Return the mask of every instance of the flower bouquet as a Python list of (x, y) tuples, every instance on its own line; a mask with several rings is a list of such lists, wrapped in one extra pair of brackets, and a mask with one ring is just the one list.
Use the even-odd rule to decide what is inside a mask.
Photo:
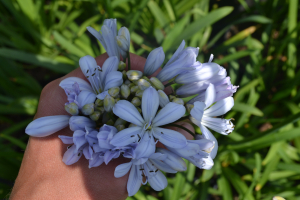
[[(90, 56), (80, 57), (79, 64), (86, 81), (77, 77), (69, 77), (61, 81), (60, 86), (65, 92), (67, 97), (65, 109), (70, 115), (47, 116), (36, 119), (27, 126), (26, 133), (34, 137), (46, 137), (68, 126), (73, 132), (73, 136), (59, 136), (62, 142), (69, 145), (62, 159), (66, 165), (71, 165), (77, 162), (83, 155), (89, 162), (89, 168), (107, 164), (112, 160), (121, 157), (127, 158), (129, 162), (118, 165), (115, 169), (114, 175), (117, 179), (128, 173), (127, 191), (129, 196), (134, 195), (139, 189), (142, 184), (149, 183), (152, 188), (157, 191), (163, 190), (167, 185), (167, 180), (162, 171), (168, 173), (175, 173), (187, 170), (185, 159), (202, 169), (210, 169), (214, 164), (213, 160), (217, 154), (218, 142), (210, 130), (226, 135), (232, 132), (234, 127), (230, 119), (219, 118), (233, 107), (234, 103), (232, 96), (236, 91), (237, 87), (232, 85), (225, 69), (212, 61), (212, 55), (207, 63), (201, 63), (196, 60), (200, 48), (185, 47), (185, 41), (183, 41), (170, 59), (164, 65), (165, 57), (162, 47), (152, 50), (148, 56), (143, 71), (131, 70), (129, 49), (130, 45), (130, 35), (127, 27), (122, 27), (117, 31), (116, 19), (106, 19), (100, 33), (91, 27), (87, 27), (88, 31), (100, 41), (109, 56), (102, 66), (98, 66), (95, 59)], [(191, 123), (201, 128), (202, 134), (196, 135), (191, 131), (178, 123), (183, 121)], [(190, 140), (170, 127), (182, 129), (192, 134), (194, 139)]]

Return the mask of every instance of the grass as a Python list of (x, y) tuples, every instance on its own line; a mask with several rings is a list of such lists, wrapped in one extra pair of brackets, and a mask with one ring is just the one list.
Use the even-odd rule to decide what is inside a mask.
[(89, 25), (99, 30), (104, 19), (114, 17), (118, 19), (118, 27), (125, 26), (129, 28), (131, 33), (131, 52), (145, 57), (154, 48), (162, 46), (168, 59), (183, 38), (191, 46), (200, 46), (198, 61), (202, 62), (207, 61), (212, 52), (215, 57), (215, 61), (226, 68), (234, 84), (241, 86), (234, 96), (236, 104), (225, 118), (235, 118), (235, 131), (229, 136), (216, 135), (220, 146), (213, 170), (200, 170), (189, 164), (187, 171), (168, 177), (169, 186), (161, 192), (155, 192), (148, 186), (143, 187), (136, 195), (127, 200), (182, 199), (222, 199), (226, 200), (239, 199), (255, 199), (268, 200), (277, 195), (293, 200), (300, 199), (300, 103), (299, 87), (300, 83), (300, 70), (297, 62), (299, 41), (300, 20), (298, 15), (299, 5), (297, 0), (237, 1), (181, 0), (158, 0), (68, 1), (0, 0), (0, 7), (0, 126), (0, 199), (8, 197), (19, 169), (28, 138), (23, 131), (35, 114), (41, 89), (49, 82), (69, 72), (78, 66), (78, 61), (81, 56), (88, 55), (96, 56), (104, 52), (95, 39), (84, 30)]

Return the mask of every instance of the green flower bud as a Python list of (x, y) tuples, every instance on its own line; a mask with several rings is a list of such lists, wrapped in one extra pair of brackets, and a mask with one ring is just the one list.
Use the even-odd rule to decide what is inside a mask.
[(113, 126), (114, 122), (112, 119), (110, 119), (105, 123), (108, 125)]
[(185, 106), (187, 110), (188, 113), (190, 113), (191, 109), (195, 106), (192, 104), (186, 104)]
[(124, 83), (124, 84), (128, 85), (132, 83), (132, 82), (127, 79), (126, 79)]
[(150, 79), (146, 76), (143, 76), (142, 79), (144, 79), (150, 83)]
[(142, 98), (143, 94), (144, 91), (142, 90), (137, 90), (135, 96), (140, 97), (138, 98)]
[(96, 107), (95, 110), (100, 112), (102, 115), (105, 111), (104, 107)]
[(120, 118), (118, 118), (114, 124), (115, 127), (119, 125), (124, 125), (128, 122)]
[(106, 95), (106, 97), (104, 99), (104, 108), (106, 112), (110, 112), (115, 104), (115, 102), (114, 98), (108, 95)]
[(133, 84), (135, 83), (131, 83), (129, 84), (128, 85), (129, 89), (130, 88), (137, 85)]
[(142, 111), (140, 107), (136, 107), (139, 113), (142, 113)]
[(74, 115), (78, 115), (79, 112), (78, 107), (76, 103), (73, 102), (67, 105), (65, 105), (65, 109), (69, 114)]
[(91, 120), (92, 119), (93, 121), (97, 121), (100, 117), (101, 116), (101, 112), (97, 111), (96, 111), (89, 116)]
[(112, 87), (114, 88), (110, 88), (108, 91), (108, 93), (111, 95), (109, 96), (115, 97), (119, 94), (120, 90), (120, 88), (118, 87)]
[(131, 127), (135, 127), (138, 126), (132, 123), (129, 125), (129, 129)]
[(103, 100), (97, 99), (95, 102), (95, 106), (97, 107), (101, 106), (99, 107), (103, 106)]
[(137, 80), (141, 78), (143, 74), (141, 71), (135, 70), (130, 70), (126, 73), (128, 78), (128, 79), (132, 81), (135, 80)]
[(117, 103), (120, 99), (120, 97), (116, 98), (115, 99), (115, 103)]
[(135, 107), (136, 105), (136, 107), (141, 105), (141, 101), (138, 97), (134, 97), (131, 102)]
[(138, 86), (132, 86), (130, 89), (131, 93), (135, 93), (139, 88)]
[(165, 88), (163, 84), (162, 84), (160, 80), (155, 77), (151, 77), (153, 78), (150, 78), (150, 80), (153, 86), (158, 90), (164, 90)]
[(117, 125), (116, 127), (118, 131), (120, 131), (126, 128), (125, 127), (124, 125)]
[(175, 98), (177, 98), (175, 96), (171, 95), (169, 95), (169, 100), (171, 101)]
[(139, 79), (138, 82), (138, 86), (140, 90), (144, 90), (151, 86), (151, 84), (147, 81), (144, 79)]
[(180, 98), (175, 98), (171, 101), (178, 104), (184, 105), (184, 101)]
[(123, 84), (121, 87), (121, 94), (126, 100), (130, 94), (130, 90), (128, 86), (128, 85)]
[(126, 71), (124, 71), (126, 70), (122, 71), (122, 75), (124, 75), (122, 77), (125, 81), (127, 78)]
[(91, 115), (94, 111), (94, 103), (90, 103), (85, 105), (81, 108), (81, 112), (85, 115)]
[(126, 63), (125, 63), (122, 61), (120, 61), (118, 66), (118, 70), (121, 71), (123, 71), (126, 67)]

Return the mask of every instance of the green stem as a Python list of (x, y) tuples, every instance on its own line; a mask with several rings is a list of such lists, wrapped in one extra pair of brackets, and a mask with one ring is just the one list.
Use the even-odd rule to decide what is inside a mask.
[(130, 54), (128, 50), (127, 55), (127, 59), (128, 67), (128, 71), (131, 70), (131, 65), (130, 58)]

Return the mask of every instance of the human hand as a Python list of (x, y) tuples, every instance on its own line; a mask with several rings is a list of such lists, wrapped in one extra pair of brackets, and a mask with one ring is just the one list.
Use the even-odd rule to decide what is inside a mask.
[[(22, 164), (11, 195), (11, 199), (78, 199), (126, 199), (127, 195), (126, 187), (128, 175), (120, 178), (114, 178), (114, 171), (116, 166), (127, 161), (125, 158), (119, 158), (112, 161), (107, 165), (103, 164), (95, 168), (88, 168), (88, 160), (84, 159), (80, 159), (77, 163), (69, 166), (62, 162), (63, 155), (66, 150), (68, 145), (62, 143), (57, 135), (63, 135), (72, 136), (73, 132), (68, 127), (49, 136), (42, 138), (34, 137), (30, 137), (23, 159)], [(69, 115), (64, 109), (65, 102), (68, 100), (63, 89), (59, 87), (59, 83), (64, 79), (68, 77), (77, 77), (87, 80), (79, 68), (64, 76), (55, 80), (45, 86), (41, 94), (37, 113), (34, 118), (38, 118), (46, 116), (59, 115)], [(143, 71), (143, 67), (145, 63), (146, 59), (131, 53), (131, 69)], [(100, 67), (108, 57), (106, 53), (95, 58)], [(181, 129), (175, 128), (172, 129), (182, 133), (189, 139), (193, 138), (189, 133)], [(181, 125), (193, 131), (193, 127), (190, 124), (181, 122)], [(153, 76), (157, 75), (158, 71)]]

